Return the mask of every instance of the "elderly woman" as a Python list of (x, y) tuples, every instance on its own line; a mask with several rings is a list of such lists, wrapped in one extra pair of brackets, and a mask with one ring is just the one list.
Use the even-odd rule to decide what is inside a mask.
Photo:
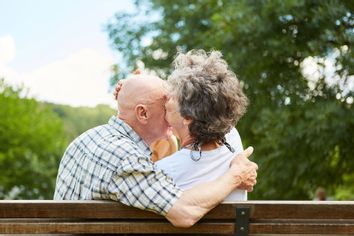
[[(199, 183), (214, 179), (222, 175), (229, 167), (230, 163), (235, 155), (243, 150), (239, 135), (234, 127), (245, 112), (248, 102), (234, 73), (229, 69), (220, 52), (214, 51), (208, 54), (201, 50), (191, 51), (186, 54), (179, 54), (174, 61), (175, 69), (168, 80), (168, 100), (165, 106), (166, 110), (166, 119), (179, 139), (182, 149), (168, 157), (156, 162), (157, 167), (170, 175), (181, 189), (186, 190)], [(246, 200), (247, 196), (246, 191), (236, 190), (225, 201)]]

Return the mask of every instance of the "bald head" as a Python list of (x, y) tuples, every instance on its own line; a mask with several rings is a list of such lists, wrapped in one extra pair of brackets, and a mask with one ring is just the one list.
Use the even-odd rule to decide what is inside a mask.
[(156, 140), (166, 136), (169, 126), (165, 119), (165, 109), (164, 109), (166, 100), (165, 89), (165, 84), (166, 82), (155, 76), (142, 75), (136, 75), (124, 81), (122, 85), (117, 99), (118, 101), (119, 112), (118, 117), (126, 123), (149, 145)]
[(156, 76), (146, 75), (140, 74), (138, 75), (134, 75), (130, 78), (124, 81), (124, 84), (121, 89), (118, 96), (117, 100), (120, 113), (126, 113), (133, 110), (137, 104), (149, 104), (153, 102), (157, 99), (161, 99), (165, 94), (164, 90), (165, 88), (165, 81)]

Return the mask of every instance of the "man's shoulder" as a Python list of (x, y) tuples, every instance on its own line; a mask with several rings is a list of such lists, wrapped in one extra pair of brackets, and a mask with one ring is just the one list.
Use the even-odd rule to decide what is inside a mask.
[(92, 141), (98, 139), (102, 139), (110, 134), (110, 132), (107, 126), (109, 125), (105, 124), (104, 125), (100, 125), (89, 129), (85, 131), (75, 138), (72, 142), (72, 144), (75, 143), (84, 143)]
[(84, 133), (83, 134), (82, 138), (87, 139), (87, 138), (92, 142), (96, 142), (97, 145), (102, 148), (106, 148), (110, 151), (124, 149), (124, 151), (128, 150), (126, 149), (139, 150), (136, 143), (127, 135), (122, 133), (117, 130), (113, 129), (112, 128), (109, 124), (105, 124), (105, 125), (98, 126), (93, 128), (89, 130)]
[(109, 124), (106, 124), (94, 127), (84, 132), (72, 141), (69, 147), (83, 147), (86, 149), (91, 149), (91, 151), (97, 151), (100, 149), (105, 150), (110, 152), (114, 152), (114, 150), (119, 150), (119, 148), (134, 148), (136, 145), (129, 137), (112, 128)]

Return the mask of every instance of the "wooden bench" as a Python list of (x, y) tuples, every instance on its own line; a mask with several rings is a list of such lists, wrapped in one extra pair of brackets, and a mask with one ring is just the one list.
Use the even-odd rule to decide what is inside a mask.
[(222, 204), (215, 208), (193, 227), (185, 229), (173, 227), (167, 220), (156, 214), (125, 206), (115, 202), (105, 201), (5, 201), (0, 201), (0, 234), (131, 234), (158, 234), (235, 235), (241, 236), (246, 235), (284, 234), (331, 235), (354, 235), (354, 201), (332, 201), (324, 202), (302, 201), (251, 201), (228, 204)]

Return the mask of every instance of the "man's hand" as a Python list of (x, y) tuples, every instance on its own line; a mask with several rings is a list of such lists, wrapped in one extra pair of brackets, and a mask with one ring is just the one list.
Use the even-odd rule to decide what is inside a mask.
[(256, 183), (258, 165), (248, 159), (251, 154), (253, 153), (253, 148), (249, 146), (246, 150), (236, 156), (231, 163), (230, 171), (235, 178), (235, 180), (238, 184), (237, 188), (246, 190), (249, 192), (253, 191), (253, 188)]
[[(118, 98), (119, 91), (121, 90), (121, 86), (122, 87), (125, 80), (126, 79), (121, 79), (123, 80), (119, 80), (115, 88), (114, 93), (115, 100), (119, 99)], [(142, 73), (140, 69), (136, 69), (133, 74), (136, 75), (140, 74)]]

